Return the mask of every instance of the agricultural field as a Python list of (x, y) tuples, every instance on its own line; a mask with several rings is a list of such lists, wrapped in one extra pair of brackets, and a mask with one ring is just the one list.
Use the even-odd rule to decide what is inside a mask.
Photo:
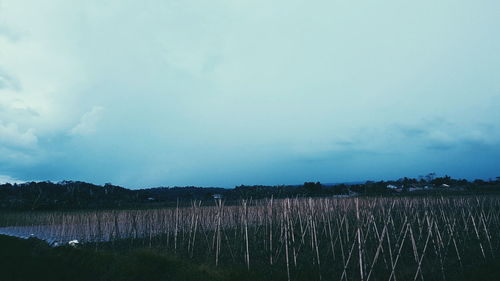
[(108, 210), (52, 212), (5, 212), (0, 215), (0, 234), (24, 237), (34, 236), (44, 240), (55, 246), (65, 244), (72, 240), (79, 240), (77, 247), (97, 250), (121, 251), (139, 248), (151, 249), (199, 264), (205, 264), (215, 268), (240, 267), (249, 272), (264, 272), (270, 280), (455, 280), (472, 269), (498, 260), (500, 247), (500, 195), (473, 196), (382, 197), (372, 198), (310, 198), (243, 200), (229, 204), (220, 199), (209, 205), (201, 201), (192, 201), (189, 206), (138, 210)]

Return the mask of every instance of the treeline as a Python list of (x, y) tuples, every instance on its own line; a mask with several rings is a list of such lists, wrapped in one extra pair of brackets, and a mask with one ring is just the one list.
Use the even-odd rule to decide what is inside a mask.
[(12, 184), (8, 183), (0, 185), (0, 209), (27, 210), (81, 209), (94, 208), (120, 208), (164, 206), (181, 204), (188, 205), (191, 200), (204, 200), (210, 203), (219, 198), (229, 201), (245, 198), (259, 199), (272, 197), (279, 198), (302, 196), (335, 196), (344, 197), (364, 195), (383, 195), (443, 193), (471, 193), (500, 192), (500, 177), (487, 181), (481, 180), (469, 181), (462, 179), (453, 179), (448, 176), (436, 177), (433, 173), (418, 179), (405, 177), (395, 181), (370, 181), (360, 184), (322, 184), (318, 182), (306, 182), (301, 185), (287, 185), (271, 186), (257, 185), (249, 186), (243, 185), (230, 189), (214, 187), (163, 187), (133, 190), (125, 188), (108, 183), (102, 186), (78, 181), (66, 181), (55, 183), (49, 181), (39, 182), (30, 182), (19, 184)]

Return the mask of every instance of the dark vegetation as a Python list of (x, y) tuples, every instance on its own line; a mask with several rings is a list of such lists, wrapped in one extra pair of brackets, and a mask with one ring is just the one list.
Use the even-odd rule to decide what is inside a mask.
[(147, 281), (167, 280), (172, 281), (181, 280), (186, 281), (193, 280), (268, 280), (262, 272), (255, 271), (250, 274), (244, 267), (218, 268), (204, 264), (197, 264), (185, 259), (181, 259), (152, 249), (141, 248), (119, 251), (102, 249), (98, 250), (87, 248), (75, 248), (68, 246), (53, 248), (43, 241), (34, 238), (24, 239), (0, 235), (0, 281), (37, 281), (41, 280), (76, 281), (136, 281), (149, 280)]
[[(20, 184), (0, 184), (0, 209), (27, 210), (89, 209), (124, 208), (134, 208), (164, 206), (175, 206), (179, 200), (181, 205), (189, 205), (191, 200), (200, 200), (213, 201), (213, 196), (219, 196), (225, 199), (228, 205), (231, 200), (272, 198), (287, 198), (300, 196), (309, 197), (362, 195), (367, 196), (390, 195), (423, 195), (435, 193), (444, 194), (470, 194), (500, 192), (500, 177), (486, 181), (482, 180), (468, 181), (464, 179), (453, 179), (447, 176), (437, 177), (433, 173), (417, 178), (404, 178), (394, 181), (369, 181), (358, 184), (322, 184), (318, 182), (307, 182), (301, 185), (290, 185), (268, 186), (259, 185), (249, 186), (242, 185), (231, 189), (213, 187), (209, 188), (195, 187), (162, 187), (134, 190), (128, 189), (108, 183), (103, 186), (77, 181), (66, 181), (55, 183), (49, 181), (41, 182), (31, 182)], [(388, 188), (389, 184), (397, 189)]]

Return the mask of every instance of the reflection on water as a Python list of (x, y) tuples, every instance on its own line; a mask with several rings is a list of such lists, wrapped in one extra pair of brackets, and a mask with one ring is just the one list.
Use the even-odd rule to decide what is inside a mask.
[(52, 245), (56, 246), (66, 244), (70, 241), (75, 240), (89, 242), (94, 241), (108, 241), (111, 237), (107, 235), (94, 236), (85, 231), (82, 231), (82, 228), (74, 225), (70, 227), (63, 225), (39, 225), (35, 226), (14, 226), (0, 227), (0, 234), (12, 236), (26, 239), (29, 238), (34, 237), (45, 241)]

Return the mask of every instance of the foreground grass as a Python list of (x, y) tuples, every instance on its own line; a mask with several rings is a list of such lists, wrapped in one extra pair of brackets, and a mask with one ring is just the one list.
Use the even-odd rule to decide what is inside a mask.
[(201, 264), (197, 264), (151, 250), (137, 249), (126, 252), (114, 252), (106, 250), (96, 250), (67, 247), (52, 248), (42, 241), (37, 239), (23, 239), (0, 235), (0, 280), (4, 281), (25, 280), (33, 281), (40, 280), (90, 280), (94, 281), (101, 280), (116, 280), (121, 281), (146, 280), (150, 281), (161, 280), (208, 280), (271, 280), (257, 272), (249, 274), (245, 268), (216, 268), (212, 266)]
[[(0, 235), (0, 280), (4, 281), (25, 280), (33, 281), (42, 280), (89, 280), (96, 281), (113, 280), (122, 281), (145, 280), (149, 281), (162, 280), (201, 280), (205, 281), (216, 280), (260, 280), (287, 280), (285, 272), (266, 272), (257, 270), (247, 271), (245, 267), (238, 266), (226, 267), (215, 267), (211, 265), (196, 263), (157, 251), (149, 249), (136, 248), (132, 250), (98, 250), (83, 248), (62, 247), (52, 248), (43, 241), (36, 239), (22, 239)], [(500, 275), (500, 260), (498, 258), (487, 263), (466, 266), (466, 270), (448, 276), (447, 280), (462, 281), (469, 280), (486, 281), (497, 280)], [(429, 280), (438, 280), (439, 276), (429, 276)], [(303, 280), (313, 280), (304, 273)], [(325, 280), (330, 280), (327, 276), (323, 276)]]

